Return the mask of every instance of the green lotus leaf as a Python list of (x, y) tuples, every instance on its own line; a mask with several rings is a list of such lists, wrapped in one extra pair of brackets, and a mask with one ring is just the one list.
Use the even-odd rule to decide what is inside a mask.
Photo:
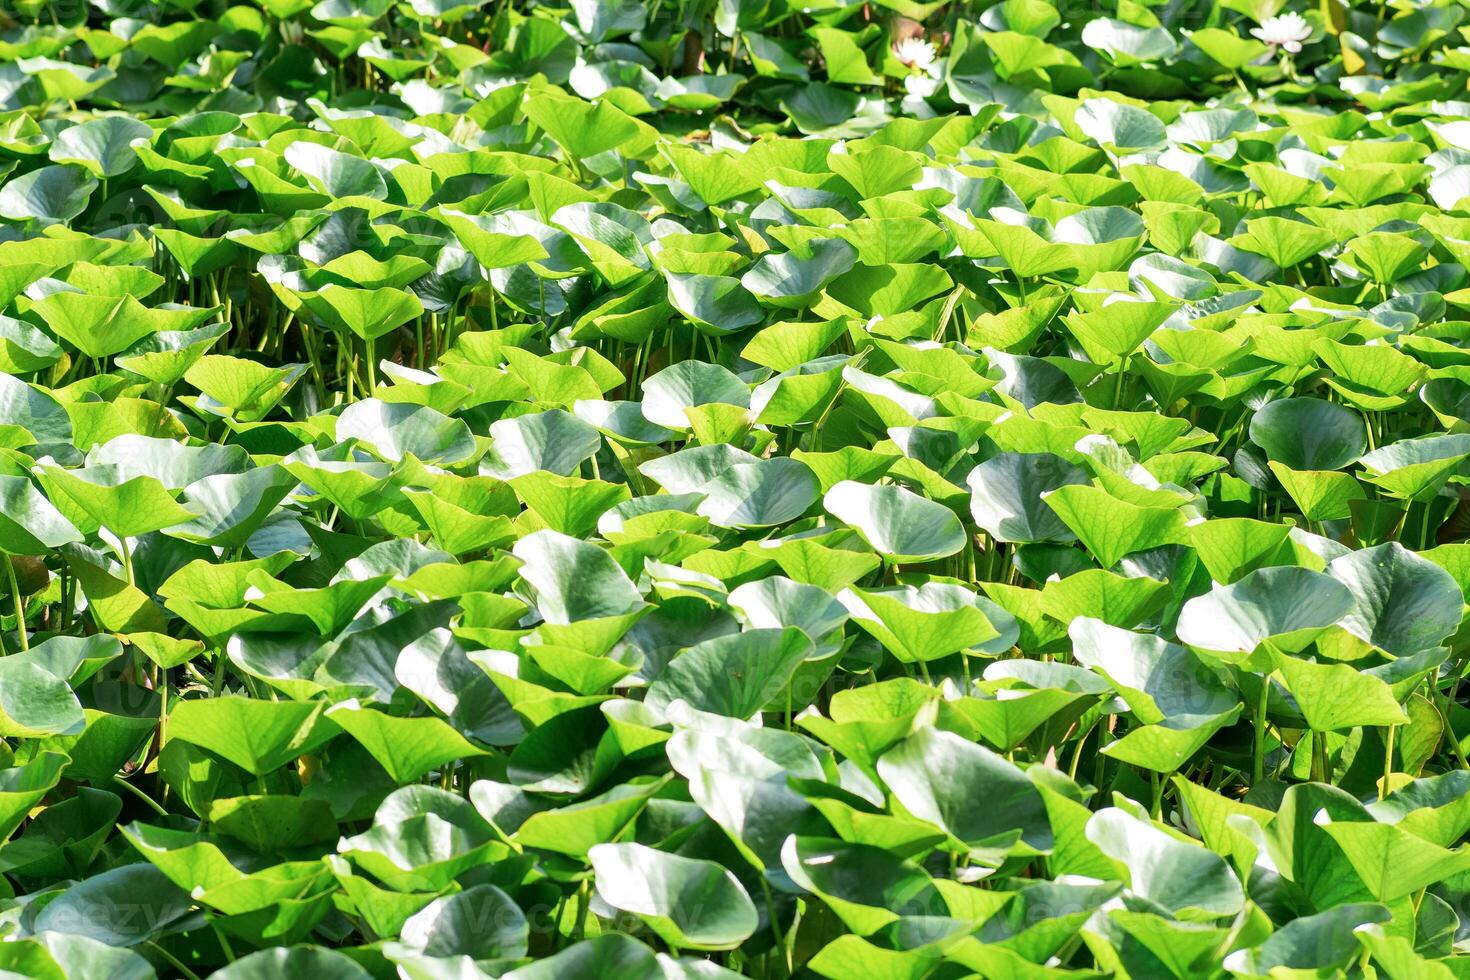
[(1062, 542), (1075, 540), (1076, 536), (1042, 499), (1043, 494), (1069, 484), (1082, 484), (1088, 482), (1087, 472), (1053, 454), (1002, 453), (972, 469), (966, 479), (971, 493), (970, 511), (976, 524), (998, 541), (1015, 542), (1058, 541)]
[(819, 498), (820, 488), (816, 477), (806, 465), (794, 459), (778, 457), (729, 466), (712, 479), (700, 485), (697, 491), (705, 496), (695, 510), (716, 526), (745, 528), (777, 526), (792, 521), (806, 513)]
[(323, 705), (281, 701), (258, 701), (240, 695), (181, 702), (170, 715), (170, 736), (204, 747), (257, 775), (263, 775), (318, 747), (339, 733), (339, 728), (323, 718)]
[(937, 659), (958, 651), (973, 648), (989, 653), (987, 646), (1002, 635), (987, 614), (991, 611), (979, 597), (963, 587), (931, 581), (922, 585), (882, 589), (861, 589), (850, 587), (837, 596), (856, 623), (874, 636), (902, 662), (919, 662)]
[(38, 656), (38, 649), (0, 659), (0, 677), (4, 693), (0, 697), (0, 730), (9, 737), (30, 738), (52, 735), (79, 735), (85, 726), (85, 719), (79, 702), (67, 683), (67, 677), (55, 674)]
[(1387, 921), (1391, 914), (1385, 906), (1371, 903), (1353, 903), (1294, 919), (1254, 949), (1237, 951), (1229, 956), (1230, 969), (1249, 975), (1269, 975), (1273, 969), (1332, 969), (1344, 965), (1361, 951), (1357, 942), (1346, 942), (1347, 938), (1366, 926)]
[(70, 127), (58, 134), (49, 147), (48, 154), (51, 160), (59, 164), (79, 164), (98, 179), (115, 177), (128, 172), (137, 163), (137, 154), (131, 145), (134, 140), (152, 138), (153, 130), (148, 124), (123, 116), (107, 116)]
[(134, 951), (113, 946), (79, 934), (52, 932), (20, 942), (18, 952), (26, 959), (35, 962), (30, 955), (31, 950), (41, 949), (49, 962), (62, 976), (93, 969), (103, 969), (111, 976), (133, 980), (150, 980), (158, 974), (146, 958)]
[(64, 291), (53, 293), (35, 305), (34, 310), (52, 331), (87, 356), (101, 358), (124, 352), (148, 336), (162, 332), (191, 331), (213, 316), (214, 310), (167, 306), (149, 309), (131, 296), (104, 296)]
[(63, 350), (43, 331), (22, 320), (0, 316), (0, 371), (16, 374), (31, 374), (55, 364), (63, 355)]
[(449, 761), (484, 754), (443, 721), (433, 717), (399, 718), (348, 701), (337, 703), (324, 716), (363, 745), (396, 782), (408, 783)]
[[(947, 731), (925, 727), (884, 753), (877, 763), (877, 772), (909, 814), (937, 825), (988, 862), (1019, 848), (1020, 853), (1047, 852), (1055, 842), (1041, 792), (1018, 768), (989, 750)], [(982, 808), (972, 806), (976, 794), (982, 794), (988, 805)]]
[(1437, 646), (1458, 629), (1465, 601), (1459, 586), (1447, 571), (1394, 541), (1342, 555), (1328, 564), (1326, 572), (1352, 592), (1356, 608), (1346, 615), (1341, 625), (1349, 632), (1396, 656), (1404, 657)]
[(643, 413), (645, 402), (583, 399), (575, 402), (573, 411), (577, 418), (592, 425), (604, 435), (621, 443), (632, 445), (654, 445), (674, 439), (675, 433), (671, 430), (649, 421)]
[(325, 501), (339, 508), (355, 520), (365, 519), (379, 513), (397, 499), (399, 492), (394, 469), (388, 464), (371, 459), (365, 452), (353, 450), (349, 444), (339, 444), (325, 453), (318, 453), (313, 447), (305, 446), (284, 458), (281, 464), (285, 470)]
[(61, 11), (15, 0), (0, 25), (0, 850), (4, 976), (542, 978), (1383, 976), (1443, 979), (1461, 972), (1470, 808), (1463, 675), (1470, 558), (1470, 109), (1464, 5), (1401, 4), (1377, 13), (1249, 0), (1083, 10), (1047, 0), (754, 3), (267, 0), (248, 5), (98, 1)]
[(1407, 715), (1395, 697), (1392, 689), (1383, 679), (1366, 672), (1361, 672), (1348, 664), (1314, 662), (1280, 653), (1273, 653), (1272, 661), (1307, 725), (1316, 731), (1337, 731), (1361, 725), (1397, 726), (1407, 722)]
[(1160, 27), (1143, 27), (1120, 20), (1108, 18), (1098, 18), (1088, 22), (1082, 33), (1082, 42), (1092, 49), (1104, 52), (1118, 65), (1128, 65), (1165, 59), (1173, 55), (1177, 49), (1177, 41), (1168, 31)]
[(386, 403), (376, 399), (366, 399), (349, 406), (338, 419), (336, 433), (339, 439), (356, 439), (371, 446), (387, 460), (400, 463), (408, 455), (430, 464), (451, 465), (465, 461), (476, 451), (473, 435), (462, 421), (445, 416), (428, 407)]
[[(37, 932), (53, 931), (84, 937), (110, 946), (127, 947), (143, 943), (182, 920), (193, 906), (189, 895), (152, 866), (145, 863), (120, 866), (72, 885), (50, 902), (35, 919)], [(139, 909), (137, 917), (120, 917), (110, 913), (121, 906)]]
[[(381, 199), (388, 195), (382, 176), (370, 161), (311, 142), (301, 141), (287, 147), (283, 156), (287, 163), (306, 177), (313, 188), (331, 197), (343, 197), (358, 196)], [(346, 0), (327, 0), (328, 4)]]
[(1228, 586), (1262, 565), (1275, 564), (1290, 533), (1290, 527), (1244, 518), (1220, 518), (1193, 524), (1188, 529), (1190, 542), (1214, 581)]
[(1406, 438), (1378, 448), (1359, 459), (1366, 472), (1364, 478), (1395, 496), (1410, 499), (1420, 499), (1436, 493), (1470, 453), (1470, 434), (1448, 434)]
[(64, 544), (81, 541), (82, 537), (75, 526), (25, 477), (0, 475), (0, 535), (0, 552), (12, 555), (44, 555)]
[(180, 499), (183, 506), (199, 516), (166, 529), (169, 536), (224, 547), (238, 547), (245, 542), (269, 520), (276, 507), (299, 484), (294, 475), (279, 465), (257, 467), (238, 474), (225, 473), (203, 477), (185, 486)]
[(224, 976), (226, 980), (257, 980), (284, 975), (310, 975), (325, 980), (365, 980), (371, 974), (349, 957), (332, 950), (316, 946), (274, 947), (257, 951), (242, 957), (216, 973)]
[(828, 284), (827, 293), (831, 299), (865, 318), (894, 316), (914, 310), (926, 301), (952, 288), (953, 280), (942, 268), (924, 263), (895, 263), (881, 267), (857, 265)]
[(98, 185), (96, 179), (83, 168), (64, 165), (54, 165), (40, 168), (9, 181), (0, 190), (0, 217), (15, 221), (35, 220), (43, 224), (62, 222), (76, 218), (84, 211)]
[(594, 265), (613, 287), (620, 286), (652, 267), (646, 249), (654, 240), (649, 222), (637, 213), (611, 203), (576, 202), (559, 208), (550, 218), (550, 222), (573, 237)]
[[(753, 175), (739, 158), (727, 152), (702, 152), (693, 146), (676, 143), (670, 143), (661, 147), (661, 152), (668, 157), (679, 177), (686, 184), (696, 203), (707, 205), (719, 205), (747, 194), (760, 185), (759, 175)], [(705, 83), (710, 84), (716, 80), (704, 75)]]
[(7, 839), (26, 818), (32, 808), (56, 786), (70, 759), (66, 754), (48, 751), (39, 753), (25, 764), (0, 768), (0, 830)]
[(469, 253), (487, 270), (513, 267), (526, 262), (537, 261), (549, 257), (547, 250), (535, 236), (518, 232), (509, 224), (496, 221), (493, 217), (467, 214), (441, 207), (437, 214), (450, 228)]
[(437, 545), (446, 551), (457, 555), (507, 543), (515, 538), (508, 515), (511, 504), (504, 493), (505, 486), (487, 478), (438, 483), (433, 490), (404, 489), (404, 497), (431, 533)]
[[(512, 980), (553, 980), (570, 972), (591, 970), (605, 971), (612, 976), (641, 977), (655, 970), (662, 971), (664, 962), (681, 963), (665, 956), (662, 960), (651, 949), (624, 933), (608, 932), (574, 943), (552, 955), (518, 968), (504, 975)], [(700, 972), (708, 972), (707, 968), (701, 967)], [(701, 964), (710, 962), (701, 960)]]
[(644, 702), (657, 709), (681, 700), (695, 709), (746, 719), (763, 710), (784, 687), (792, 674), (813, 649), (812, 641), (798, 628), (756, 629), (714, 638), (692, 645), (674, 657), (650, 686)]
[(633, 611), (643, 605), (640, 593), (622, 569), (605, 550), (593, 544), (548, 529), (520, 538), (512, 551), (522, 563), (519, 574), (540, 614), (550, 623), (565, 624), (605, 616), (619, 615)]
[(1048, 492), (1041, 498), (1076, 535), (1104, 568), (1110, 568), (1129, 554), (1175, 541), (1182, 535), (1185, 519), (1179, 510), (1170, 507), (1138, 506), (1116, 498), (1106, 491), (1087, 484), (1067, 484)]
[(838, 629), (849, 615), (840, 602), (816, 586), (800, 583), (783, 576), (769, 576), (744, 583), (728, 593), (728, 604), (749, 628), (761, 629), (800, 628), (814, 644)]
[(1118, 807), (1111, 807), (1095, 813), (1086, 825), (1087, 838), (1126, 870), (1129, 891), (1173, 913), (1189, 910), (1213, 917), (1233, 916), (1244, 904), (1244, 893), (1240, 882), (1224, 859), (1217, 854)]
[(1276, 266), (1284, 269), (1293, 267), (1319, 253), (1335, 242), (1335, 237), (1331, 232), (1305, 222), (1281, 217), (1262, 217), (1249, 220), (1246, 224), (1246, 233), (1235, 237), (1230, 243), (1234, 247), (1263, 256)]
[(295, 364), (272, 368), (252, 360), (226, 355), (206, 354), (184, 373), (183, 379), (200, 391), (202, 396), (193, 403), (199, 410), (245, 422), (261, 421), (269, 413), (306, 371), (307, 364)]
[(1430, 880), (1436, 880), (1443, 874), (1470, 865), (1470, 854), (1462, 849), (1452, 851), (1439, 847), (1395, 826), (1369, 822), (1333, 821), (1324, 824), (1324, 831), (1338, 844), (1347, 860), (1376, 899), (1388, 903), (1412, 894)]
[(524, 846), (584, 857), (592, 847), (609, 842), (643, 810), (658, 784), (652, 783), (642, 786), (622, 785), (591, 799), (548, 810), (539, 810), (528, 815), (514, 832), (516, 841)]
[(1064, 318), (1064, 322), (1095, 364), (1111, 365), (1133, 353), (1174, 311), (1174, 305), (1168, 303), (1119, 301), (1088, 312), (1073, 313)]
[(164, 386), (174, 386), (228, 331), (228, 326), (222, 323), (208, 324), (188, 330), (164, 330), (149, 334), (115, 355), (114, 361), (118, 366)]
[(1238, 714), (1240, 706), (1236, 696), (1207, 665), (1186, 647), (1111, 626), (1097, 619), (1080, 618), (1072, 622), (1069, 631), (1077, 661), (1099, 673), (1113, 685), (1142, 725), (1107, 747), (1108, 754), (1153, 770), (1168, 772), (1178, 768), (1215, 731)]
[(871, 485), (848, 480), (834, 485), (823, 497), (823, 506), (832, 515), (855, 529), (883, 557), (896, 563), (922, 562), (955, 554), (965, 546), (963, 529), (957, 517), (947, 508), (896, 485)]
[[(1165, 127), (1156, 116), (1144, 109), (1108, 99), (1090, 99), (1082, 104), (1074, 118), (1075, 126), (1100, 145), (1122, 151), (1136, 151), (1163, 145), (1166, 139)], [(1098, 27), (1103, 21), (1092, 21), (1084, 31), (1084, 41), (1089, 31), (1094, 35), (1088, 42), (1112, 54), (1138, 55), (1153, 48), (1162, 49), (1165, 38), (1172, 47), (1172, 38), (1152, 32), (1141, 32), (1131, 25), (1118, 25), (1106, 34)], [(1128, 47), (1121, 46), (1120, 42), (1126, 42)]]
[(466, 799), (434, 786), (410, 785), (392, 791), (374, 811), (372, 826), (361, 834), (339, 840), (337, 852), (396, 892), (435, 891), (446, 888), (457, 875), (485, 861), (494, 850), (491, 828)]
[(1355, 413), (1341, 405), (1313, 398), (1287, 398), (1269, 402), (1252, 416), (1249, 429), (1252, 442), (1261, 447), (1269, 458), (1293, 470), (1335, 470), (1343, 468), (1360, 459), (1366, 446), (1366, 433), (1362, 419)]
[(207, 477), (223, 474), (240, 474), (249, 467), (249, 454), (239, 447), (214, 445), (190, 446), (172, 440), (125, 434), (93, 448), (87, 455), (87, 466), (114, 466), (122, 479), (148, 475), (170, 490), (176, 490)]
[(883, 848), (818, 838), (799, 837), (794, 834), (787, 839), (782, 851), (782, 865), (793, 881), (804, 890), (821, 897), (855, 934), (870, 935), (902, 916), (946, 915), (948, 906), (926, 872), (916, 864), (902, 860)]
[(670, 304), (698, 327), (718, 336), (734, 333), (761, 322), (764, 316), (755, 297), (739, 279), (721, 275), (667, 273)]
[(189, 521), (197, 515), (176, 502), (171, 492), (154, 476), (143, 474), (132, 476), (120, 465), (96, 465), (77, 470), (67, 470), (57, 467), (46, 467), (38, 475), (54, 501), (62, 506), (78, 526), (94, 529), (100, 526), (121, 537), (134, 537)]
[(709, 404), (726, 404), (744, 408), (750, 406), (750, 389), (735, 375), (719, 365), (691, 360), (672, 365), (643, 381), (642, 413), (648, 422), (668, 429), (684, 431), (690, 427), (690, 419), (686, 409)]
[(1125, 577), (1103, 569), (1085, 568), (1057, 580), (1047, 581), (1042, 590), (1041, 606), (1047, 614), (1060, 622), (1071, 622), (1080, 617), (1095, 617), (1115, 626), (1130, 628), (1136, 626), (1159, 611), (1171, 598), (1168, 583), (1145, 576)]
[(758, 299), (780, 308), (803, 308), (828, 283), (852, 268), (857, 256), (856, 250), (847, 242), (837, 239), (815, 239), (800, 250), (762, 256), (741, 278), (741, 285)]
[(1315, 521), (1338, 520), (1352, 516), (1353, 501), (1367, 499), (1367, 493), (1362, 484), (1350, 474), (1331, 471), (1295, 470), (1273, 460), (1267, 465), (1307, 519)]
[(1188, 42), (1197, 47), (1212, 60), (1229, 70), (1238, 70), (1257, 60), (1270, 49), (1254, 38), (1244, 38), (1232, 31), (1219, 28), (1207, 28), (1191, 32)]
[(1215, 584), (1209, 593), (1186, 601), (1179, 617), (1177, 632), (1180, 640), (1199, 649), (1226, 652), (1251, 653), (1265, 640), (1285, 649), (1300, 649), (1326, 629), (1344, 620), (1357, 606), (1352, 592), (1333, 577), (1305, 568), (1288, 566), (1257, 569), (1230, 585)]
[[(481, 884), (435, 900), (405, 921), (399, 941), (421, 955), (434, 958), (467, 957), (477, 960), (518, 958), (525, 955), (530, 927), (520, 909), (505, 892), (493, 885)], [(494, 924), (493, 929), (485, 929), (486, 921)]]
[(680, 78), (666, 78), (661, 80), (655, 94), (668, 105), (677, 109), (696, 111), (707, 111), (730, 101), (746, 83), (746, 78), (737, 74), (721, 75), (697, 75)]
[(837, 355), (804, 363), (791, 370), (779, 374), (760, 385), (751, 394), (751, 411), (757, 422), (769, 426), (815, 424), (827, 413), (840, 393), (844, 382), (843, 370), (849, 362), (848, 358)]
[(639, 131), (636, 123), (613, 104), (603, 101), (593, 103), (548, 92), (544, 92), (525, 102), (523, 108), (528, 118), (552, 137), (570, 159), (584, 159), (614, 148), (634, 137)]
[(565, 476), (573, 474), (584, 460), (595, 454), (602, 440), (596, 428), (559, 408), (548, 411), (498, 420), (489, 426), (490, 448), (480, 464), (481, 473), (504, 480), (539, 471)]
[(599, 897), (611, 907), (634, 914), (666, 942), (686, 949), (721, 949), (737, 947), (754, 933), (758, 923), (756, 908), (736, 877), (714, 862), (680, 856), (635, 843), (600, 844), (589, 852)]
[(726, 443), (686, 448), (674, 453), (652, 459), (638, 467), (639, 472), (659, 485), (670, 494), (683, 494), (698, 493), (702, 487), (736, 465), (757, 463), (760, 458)]
[(365, 341), (374, 341), (422, 314), (424, 306), (415, 294), (391, 287), (368, 289), (329, 285), (315, 294), (303, 297), (303, 304), (332, 329), (349, 331)]

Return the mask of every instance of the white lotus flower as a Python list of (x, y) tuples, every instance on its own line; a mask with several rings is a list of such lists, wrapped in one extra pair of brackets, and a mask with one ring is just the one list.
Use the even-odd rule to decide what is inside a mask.
[(934, 95), (940, 84), (939, 80), (926, 74), (915, 74), (904, 78), (904, 87), (907, 95), (916, 99), (926, 99)]
[(922, 69), (926, 69), (933, 64), (936, 58), (936, 51), (934, 45), (928, 41), (921, 38), (906, 38), (894, 45), (893, 51), (895, 58), (906, 67)]
[(1301, 15), (1293, 12), (1267, 18), (1258, 28), (1251, 29), (1250, 33), (1264, 43), (1284, 49), (1288, 53), (1294, 54), (1301, 51), (1303, 42), (1311, 36), (1312, 28)]

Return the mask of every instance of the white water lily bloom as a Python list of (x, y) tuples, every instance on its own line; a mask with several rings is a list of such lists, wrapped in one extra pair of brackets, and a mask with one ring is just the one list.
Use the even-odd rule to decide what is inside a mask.
[(1294, 54), (1301, 51), (1303, 42), (1311, 36), (1312, 28), (1302, 15), (1293, 12), (1267, 18), (1259, 27), (1251, 30), (1251, 34), (1266, 44), (1282, 48), (1287, 52)]
[(921, 38), (906, 38), (896, 44), (893, 49), (895, 58), (907, 67), (925, 69), (932, 65), (936, 58), (936, 51), (934, 45), (930, 42)]
[(904, 78), (904, 88), (908, 96), (918, 99), (925, 99), (935, 94), (940, 84), (939, 80), (927, 74), (915, 74)]

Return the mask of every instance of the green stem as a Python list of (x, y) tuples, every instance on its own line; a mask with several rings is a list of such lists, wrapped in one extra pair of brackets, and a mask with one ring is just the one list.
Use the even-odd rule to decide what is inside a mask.
[(764, 871), (758, 871), (758, 875), (764, 900), (766, 905), (769, 925), (775, 943), (774, 949), (780, 952), (785, 946), (785, 942), (776, 918), (776, 911), (772, 892)]
[(1388, 795), (1391, 790), (1391, 777), (1393, 773), (1393, 759), (1397, 726), (1391, 725), (1387, 727), (1387, 734), (1385, 738), (1385, 745), (1383, 783), (1380, 792), (1380, 799)]
[[(338, 344), (338, 353), (339, 375), (345, 373), (346, 377), (346, 403), (350, 404), (355, 400), (354, 393), (354, 380), (356, 372), (356, 364), (357, 356), (354, 350), (350, 357), (345, 357), (342, 352), (343, 344)], [(345, 371), (341, 368), (345, 363)]]
[(1102, 795), (1103, 785), (1106, 773), (1106, 764), (1107, 758), (1102, 751), (1106, 744), (1109, 733), (1107, 728), (1102, 723), (1103, 719), (1099, 718), (1099, 737), (1094, 761), (1093, 784), (1095, 790), (1098, 795)]
[(13, 557), (7, 554), (0, 554), (4, 560), (15, 609), (16, 623), (20, 649), (23, 653), (29, 649), (29, 645), (26, 621), (26, 612), (24, 599), (15, 570)]
[(1437, 709), (1442, 719), (1444, 729), (1461, 769), (1470, 770), (1470, 761), (1466, 758), (1458, 736), (1453, 729), (1451, 722), (1451, 707), (1455, 702), (1461, 679), (1457, 677), (1448, 694), (1431, 685), (1429, 692), (1437, 698)]
[(1080, 732), (1073, 753), (1068, 772), (1069, 777), (1075, 782), (1082, 752), (1088, 737), (1101, 720), (1099, 719)]
[(1324, 783), (1328, 781), (1328, 767), (1326, 737), (1326, 733), (1314, 731), (1311, 733), (1312, 743), (1312, 781)]
[(1262, 689), (1258, 699), (1254, 716), (1254, 739), (1252, 772), (1254, 785), (1260, 785), (1264, 780), (1265, 738), (1270, 687), (1270, 675), (1262, 677)]
[(153, 810), (159, 815), (165, 817), (169, 816), (168, 811), (137, 787), (120, 775), (114, 775), (113, 782), (129, 791)]
[(589, 908), (590, 897), (588, 880), (584, 878), (580, 884), (577, 894), (578, 907), (577, 912), (577, 917), (574, 929), (574, 941), (579, 941), (584, 937)]
[(374, 395), (376, 387), (375, 344), (375, 339), (369, 337), (366, 341), (366, 355), (367, 385), (366, 396), (370, 398)]
[(60, 589), (61, 597), (60, 624), (58, 632), (65, 633), (70, 627), (73, 608), (73, 600), (74, 578), (64, 566), (61, 572), (61, 585)]
[(187, 980), (200, 980), (199, 976), (173, 955), (166, 950), (156, 942), (150, 941), (145, 944), (165, 960)]
[(119, 547), (123, 561), (127, 584), (134, 587), (136, 586), (135, 575), (131, 555), (131, 551), (128, 545), (126, 535), (118, 534)]
[(237, 957), (223, 930), (219, 927), (217, 923), (211, 920), (210, 924), (223, 951), (228, 963), (233, 963)]

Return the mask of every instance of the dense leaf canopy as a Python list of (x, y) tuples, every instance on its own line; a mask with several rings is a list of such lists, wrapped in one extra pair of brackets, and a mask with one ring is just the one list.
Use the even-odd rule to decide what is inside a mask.
[(0, 941), (0, 974), (44, 978), (633, 978), (1458, 977), (1470, 961), (1470, 711), (1462, 696), (1470, 551), (1470, 35), (1463, 4), (1177, 0), (1173, 3), (525, 0), (14, 0), (0, 16)]

